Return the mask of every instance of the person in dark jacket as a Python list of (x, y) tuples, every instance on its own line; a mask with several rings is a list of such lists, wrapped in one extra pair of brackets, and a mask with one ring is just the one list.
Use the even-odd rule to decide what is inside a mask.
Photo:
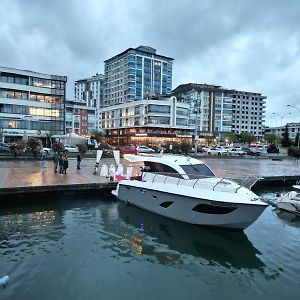
[(59, 160), (59, 173), (62, 177), (63, 173), (64, 165), (64, 160), (62, 155), (60, 155)]
[(77, 170), (80, 170), (81, 156), (79, 153), (77, 156)]
[(67, 174), (68, 164), (69, 166), (68, 158), (66, 154), (63, 159), (63, 173), (66, 174)]
[(53, 158), (54, 166), (54, 173), (57, 173), (59, 158), (59, 157), (56, 151)]

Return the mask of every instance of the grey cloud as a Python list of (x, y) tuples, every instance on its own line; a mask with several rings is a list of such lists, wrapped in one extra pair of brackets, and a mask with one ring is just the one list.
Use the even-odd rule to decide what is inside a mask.
[[(68, 97), (73, 98), (73, 81), (103, 71), (104, 67), (104, 60), (130, 47), (135, 47), (142, 44), (151, 46), (157, 49), (158, 53), (175, 58), (174, 69), (173, 87), (186, 82), (203, 82), (222, 85), (226, 87), (260, 92), (268, 96), (267, 114), (277, 113), (286, 108), (287, 103), (294, 105), (299, 104), (298, 78), (300, 46), (299, 16), (300, 2), (296, 0), (264, 0), (243, 1), (237, 0), (203, 0), (199, 1), (185, 0), (178, 1), (164, 0), (158, 1), (136, 0), (132, 1), (110, 0), (90, 0), (58, 1), (34, 0), (20, 1), (2, 0), (0, 11), (0, 65), (11, 67), (30, 69), (41, 72), (68, 75)], [(289, 120), (296, 121), (295, 113)]]

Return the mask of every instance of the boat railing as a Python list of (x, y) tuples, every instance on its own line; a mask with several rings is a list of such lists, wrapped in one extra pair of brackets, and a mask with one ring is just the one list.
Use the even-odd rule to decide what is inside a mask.
[(245, 187), (251, 189), (253, 185), (257, 182), (258, 178), (250, 175), (248, 175), (245, 177), (223, 177), (207, 176), (203, 175), (195, 176), (195, 174), (185, 174), (162, 172), (145, 172), (143, 176), (143, 180), (148, 181), (153, 183), (172, 184), (179, 186), (185, 186), (195, 188), (200, 185), (205, 188), (214, 190), (220, 189), (223, 191), (231, 191), (237, 193), (241, 187)]

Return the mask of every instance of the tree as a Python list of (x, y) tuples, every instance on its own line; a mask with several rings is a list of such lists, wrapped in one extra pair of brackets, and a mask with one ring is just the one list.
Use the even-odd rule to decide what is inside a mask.
[(29, 138), (26, 144), (26, 147), (29, 153), (31, 153), (36, 157), (40, 150), (41, 150), (42, 146), (42, 141), (39, 139), (34, 137), (30, 137), (32, 138)]
[(291, 146), (291, 141), (289, 137), (288, 127), (286, 124), (285, 129), (283, 136), (281, 140), (281, 144), (283, 147), (287, 147)]
[(79, 151), (83, 156), (88, 150), (88, 148), (86, 144), (84, 143), (79, 144), (77, 146)]
[(299, 137), (299, 130), (296, 135), (295, 141), (294, 145), (297, 146), (298, 146), (299, 141), (298, 143)]
[(98, 143), (99, 141), (103, 135), (103, 133), (101, 131), (95, 130), (91, 132), (91, 139), (93, 139), (97, 141)]
[(246, 143), (250, 144), (252, 142), (256, 140), (255, 136), (251, 133), (247, 132), (242, 132), (244, 133), (241, 133), (240, 137), (243, 142)]
[(264, 140), (270, 144), (273, 143), (275, 143), (278, 139), (277, 135), (273, 133), (268, 133), (264, 135)]
[(223, 139), (228, 140), (229, 143), (233, 143), (237, 141), (237, 135), (234, 133), (230, 132), (226, 133), (228, 132), (222, 134)]
[(55, 153), (59, 153), (63, 152), (64, 147), (62, 143), (61, 142), (57, 142), (57, 141), (52, 144), (52, 149)]
[(19, 154), (25, 149), (26, 145), (26, 143), (22, 140), (17, 140), (19, 141), (14, 141), (16, 142), (11, 143), (10, 148), (13, 153), (15, 157)]
[(184, 142), (183, 141), (180, 145), (180, 150), (181, 148), (182, 153), (186, 154), (186, 155), (191, 152), (191, 148), (192, 148), (190, 143)]

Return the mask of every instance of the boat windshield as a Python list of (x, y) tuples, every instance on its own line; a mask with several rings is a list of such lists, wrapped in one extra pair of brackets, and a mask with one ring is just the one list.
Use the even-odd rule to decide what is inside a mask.
[(213, 177), (215, 176), (211, 170), (204, 164), (190, 164), (188, 165), (181, 165), (181, 167), (189, 177), (191, 179), (197, 179), (201, 177), (202, 176), (209, 177)]
[(155, 162), (146, 162), (145, 160), (144, 164), (145, 166), (144, 171), (158, 173), (166, 173), (164, 174), (172, 177), (183, 178), (181, 173), (180, 175), (176, 170), (169, 166), (161, 163)]

